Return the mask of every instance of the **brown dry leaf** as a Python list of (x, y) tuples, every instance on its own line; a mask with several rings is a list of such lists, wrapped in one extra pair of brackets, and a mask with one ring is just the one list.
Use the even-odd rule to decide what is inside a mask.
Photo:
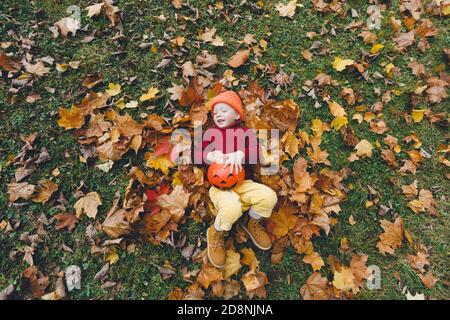
[(255, 295), (260, 298), (266, 298), (266, 294), (265, 285), (268, 284), (268, 279), (265, 273), (258, 270), (251, 270), (243, 275), (241, 279), (247, 291), (247, 295), (252, 299)]
[(292, 131), (288, 130), (284, 135), (281, 140), (282, 145), (283, 143), (283, 148), (286, 153), (292, 158), (293, 158), (298, 154), (299, 150), (299, 141)]
[(362, 287), (364, 283), (363, 284), (363, 279), (367, 279), (372, 276), (372, 274), (369, 270), (366, 265), (368, 259), (368, 255), (354, 255), (350, 263), (350, 268), (355, 278), (355, 283), (357, 287)]
[(287, 17), (291, 18), (295, 15), (296, 7), (297, 0), (292, 0), (285, 4), (280, 2), (275, 5), (275, 7), (281, 17)]
[(18, 199), (21, 198), (25, 200), (29, 200), (36, 189), (36, 186), (28, 183), (29, 182), (23, 182), (19, 183), (13, 183), (7, 184), (8, 190), (7, 192), (9, 196), (8, 195), (8, 199), (10, 202), (14, 202)]
[(78, 219), (82, 217), (83, 211), (89, 217), (95, 219), (98, 211), (97, 207), (102, 204), (102, 202), (98, 193), (96, 192), (91, 192), (78, 199), (76, 203), (75, 202), (74, 207), (76, 211), (76, 216)]
[(126, 218), (126, 209), (118, 208), (118, 204), (120, 197), (120, 193), (117, 191), (114, 197), (112, 206), (109, 211), (102, 225), (102, 230), (109, 236), (113, 238), (118, 238), (131, 232), (132, 230), (129, 223)]
[(32, 199), (34, 202), (43, 203), (47, 202), (50, 198), (54, 192), (58, 190), (58, 185), (50, 180), (46, 179), (39, 181), (39, 182), (37, 190), (38, 194)]
[(10, 71), (15, 72), (19, 71), (21, 68), (21, 64), (18, 59), (11, 57), (2, 52), (0, 52), (0, 68), (1, 68), (6, 71)]
[(428, 87), (426, 91), (426, 92), (428, 96), (428, 100), (432, 103), (438, 103), (447, 98), (448, 96), (446, 87), (449, 86), (447, 82), (436, 77), (431, 77), (427, 79)]
[(184, 300), (185, 296), (185, 295), (182, 289), (177, 287), (173, 289), (172, 289), (169, 294), (168, 296), (168, 300)]
[(309, 254), (304, 257), (303, 262), (307, 263), (311, 265), (313, 269), (313, 272), (318, 271), (322, 268), (321, 267), (325, 265), (323, 260), (321, 256), (316, 252), (312, 252), (314, 253)]
[(84, 9), (88, 11), (87, 16), (91, 18), (93, 16), (98, 16), (101, 12), (102, 8), (104, 4), (102, 3), (96, 3), (98, 4), (90, 5)]
[(72, 17), (65, 17), (55, 23), (54, 22), (54, 26), (58, 27), (59, 31), (59, 33), (65, 37), (67, 37), (69, 33), (72, 33), (72, 35), (75, 35), (76, 31), (80, 28), (80, 24), (79, 21)]
[(313, 54), (308, 50), (302, 50), (301, 53), (304, 59), (310, 62), (312, 61)]
[(27, 62), (24, 62), (23, 64), (25, 68), (25, 70), (29, 73), (34, 74), (39, 76), (43, 76), (50, 72), (50, 68), (44, 66), (43, 62), (41, 61), (36, 62), (34, 65)]
[(385, 255), (388, 253), (394, 255), (397, 248), (401, 246), (404, 237), (403, 230), (403, 219), (399, 216), (394, 223), (388, 221), (383, 219), (381, 222), (381, 226), (385, 232), (379, 235), (380, 240), (377, 244), (377, 248), (378, 248), (381, 254)]
[(202, 94), (203, 88), (198, 82), (196, 77), (192, 77), (194, 78), (190, 78), (188, 87), (184, 90), (182, 92), (179, 99), (179, 104), (182, 106), (191, 106), (195, 104), (201, 103), (205, 100)]
[(59, 110), (59, 114), (60, 118), (58, 121), (58, 125), (62, 127), (67, 130), (70, 129), (77, 129), (82, 127), (85, 121), (83, 113), (81, 109), (73, 105), (70, 109), (66, 109), (60, 108)]
[(306, 160), (302, 157), (298, 157), (294, 163), (293, 169), (294, 179), (296, 183), (296, 187), (295, 191), (303, 193), (311, 189), (314, 185), (315, 181), (307, 171), (308, 164)]
[(116, 26), (120, 19), (119, 14), (118, 16), (119, 9), (118, 7), (111, 5), (113, 4), (113, 0), (103, 0), (104, 5), (103, 7), (103, 11), (105, 15), (110, 21), (112, 26)]
[[(88, 115), (89, 113), (92, 117), (94, 115), (94, 111), (97, 109), (105, 107), (110, 96), (107, 92), (104, 93), (90, 92), (86, 94), (86, 95), (82, 100), (80, 104), (76, 107), (79, 107), (84, 115)], [(99, 117), (99, 114), (95, 115)]]
[(49, 276), (43, 276), (38, 270), (36, 266), (31, 266), (24, 270), (21, 275), (22, 279), (21, 280), (21, 290), (26, 292), (31, 291), (32, 296), (35, 298), (40, 298), (45, 294), (45, 290), (49, 284)]
[(304, 300), (327, 300), (332, 298), (332, 293), (327, 278), (321, 276), (320, 272), (315, 272), (311, 275), (310, 275), (306, 282), (300, 289), (300, 294)]
[(311, 161), (315, 164), (323, 163), (323, 164), (327, 165), (331, 165), (330, 161), (327, 159), (329, 155), (327, 151), (323, 150), (320, 149), (321, 139), (320, 137), (314, 136), (310, 139), (312, 149), (311, 147), (307, 147), (307, 153)]
[(157, 198), (157, 204), (164, 209), (168, 210), (173, 217), (174, 217), (175, 221), (179, 221), (185, 214), (185, 210), (189, 202), (189, 198), (190, 194), (184, 190), (183, 186), (179, 185), (176, 185), (171, 193), (167, 195), (167, 194), (162, 195)]
[(402, 190), (403, 194), (407, 197), (415, 197), (418, 195), (417, 182), (418, 182), (416, 178), (410, 185), (406, 185), (402, 186)]
[(91, 89), (103, 81), (103, 78), (97, 74), (89, 74), (84, 78), (83, 82), (83, 86), (89, 89)]
[(430, 264), (428, 260), (428, 255), (426, 252), (420, 251), (414, 256), (415, 255), (408, 255), (408, 260), (411, 266), (417, 270), (422, 273), (426, 272), (425, 271), (424, 267)]
[(56, 230), (59, 230), (67, 227), (68, 231), (72, 231), (74, 229), (77, 222), (78, 221), (75, 215), (68, 213), (62, 213), (54, 215), (56, 216), (53, 217), (58, 221), (56, 225)]
[(364, 139), (363, 139), (356, 145), (354, 149), (356, 150), (356, 155), (359, 157), (363, 156), (368, 157), (372, 157), (372, 153), (373, 147), (371, 143), (368, 140)]
[(105, 219), (102, 225), (102, 230), (109, 236), (113, 238), (118, 238), (131, 232), (132, 230), (126, 218), (127, 210), (119, 208), (109, 214)]
[(244, 64), (247, 60), (249, 58), (250, 50), (246, 49), (248, 50), (242, 50), (238, 51), (228, 60), (227, 64), (233, 68), (236, 68)]
[(271, 216), (269, 221), (274, 224), (272, 232), (276, 237), (276, 238), (280, 238), (286, 235), (290, 229), (294, 228), (296, 221), (296, 217), (293, 215), (296, 211), (296, 209), (292, 207), (282, 207), (276, 212)]
[(424, 285), (428, 288), (431, 289), (438, 281), (438, 279), (433, 276), (432, 272), (429, 272), (429, 273), (425, 275), (421, 274), (419, 274), (419, 277)]
[(223, 280), (223, 276), (221, 271), (213, 266), (209, 265), (207, 265), (202, 268), (197, 278), (197, 282), (203, 286), (203, 288), (208, 289), (208, 288), (212, 282), (220, 280)]

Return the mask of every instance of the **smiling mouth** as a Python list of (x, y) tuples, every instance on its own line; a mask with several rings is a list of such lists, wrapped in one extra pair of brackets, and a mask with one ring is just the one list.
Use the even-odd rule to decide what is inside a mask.
[(225, 122), (225, 120), (223, 119), (219, 119), (218, 118), (217, 123), (221, 124)]

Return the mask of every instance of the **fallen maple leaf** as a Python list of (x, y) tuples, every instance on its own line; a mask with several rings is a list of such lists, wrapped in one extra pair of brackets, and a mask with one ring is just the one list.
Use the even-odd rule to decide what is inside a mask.
[(382, 219), (381, 225), (385, 232), (379, 235), (380, 240), (377, 244), (377, 248), (379, 249), (380, 253), (384, 255), (387, 253), (391, 254), (395, 254), (395, 249), (401, 246), (404, 237), (403, 232), (403, 219), (400, 217), (398, 217), (393, 224), (387, 220)]
[(76, 217), (79, 218), (81, 217), (83, 212), (85, 212), (88, 217), (95, 219), (95, 218), (97, 214), (97, 207), (102, 204), (100, 197), (97, 192), (91, 192), (78, 199), (74, 206), (74, 207), (76, 211)]
[(233, 68), (236, 68), (244, 64), (247, 60), (249, 58), (250, 50), (246, 49), (248, 50), (242, 50), (238, 51), (228, 60), (227, 64)]
[(159, 89), (152, 87), (148, 89), (147, 93), (146, 93), (142, 95), (141, 96), (139, 100), (140, 101), (142, 102), (145, 101), (153, 100), (156, 96), (157, 93), (159, 93)]
[(254, 251), (250, 248), (244, 248), (240, 250), (243, 256), (242, 255), (241, 263), (249, 267), (251, 269), (249, 270), (254, 270), (258, 268), (259, 264)]
[(62, 108), (59, 109), (59, 114), (60, 118), (58, 121), (58, 125), (62, 127), (67, 130), (70, 129), (77, 129), (82, 127), (85, 121), (84, 116), (81, 109), (73, 105), (70, 109), (66, 109)]
[(32, 199), (32, 201), (40, 203), (44, 203), (48, 201), (54, 192), (58, 190), (58, 185), (50, 180), (46, 179), (39, 181), (37, 192), (39, 193)]
[(320, 272), (315, 272), (309, 276), (306, 282), (300, 289), (300, 294), (304, 300), (329, 300), (332, 296), (329, 284), (327, 278), (321, 276)]
[(74, 214), (66, 213), (59, 213), (61, 214), (57, 214), (53, 217), (58, 221), (56, 225), (56, 230), (59, 230), (67, 227), (68, 231), (72, 231), (74, 229), (77, 222), (78, 221)]
[(176, 185), (173, 190), (170, 194), (166, 194), (160, 195), (157, 199), (157, 204), (164, 209), (168, 210), (173, 217), (174, 217), (175, 221), (178, 221), (184, 216), (186, 207), (187, 207), (189, 201), (190, 193), (186, 192), (182, 186)]
[(227, 279), (233, 275), (238, 273), (241, 267), (240, 260), (240, 255), (239, 253), (232, 250), (233, 249), (230, 249), (226, 250), (226, 260), (225, 265), (222, 271), (223, 271), (223, 279)]
[(305, 256), (303, 260), (303, 262), (310, 264), (312, 267), (314, 272), (317, 271), (318, 271), (322, 268), (321, 267), (325, 265), (323, 260), (321, 256), (316, 252), (314, 252), (310, 254)]
[(38, 270), (36, 266), (30, 266), (22, 272), (21, 276), (24, 281), (21, 281), (21, 289), (26, 292), (26, 291), (30, 290), (34, 298), (38, 298), (42, 297), (45, 293), (45, 289), (49, 284), (49, 276), (43, 276)]
[(109, 83), (108, 85), (108, 89), (106, 89), (106, 93), (110, 96), (115, 96), (119, 94), (120, 94), (121, 90), (121, 85), (119, 84), (113, 83)]
[(296, 217), (293, 215), (296, 211), (296, 209), (292, 207), (282, 207), (270, 217), (270, 222), (274, 224), (272, 231), (276, 238), (280, 238), (286, 235), (290, 229), (294, 228), (296, 221)]
[(54, 22), (54, 26), (58, 27), (60, 34), (64, 36), (65, 37), (67, 37), (69, 33), (72, 33), (72, 35), (75, 35), (76, 31), (80, 28), (80, 22), (76, 19), (72, 17), (65, 17), (55, 23)]
[(9, 195), (8, 199), (10, 202), (14, 202), (18, 199), (21, 198), (27, 200), (29, 200), (36, 189), (36, 186), (28, 183), (29, 182), (22, 182), (20, 183), (13, 183), (7, 184), (8, 190), (8, 195)]
[(266, 294), (265, 285), (268, 284), (268, 280), (267, 275), (263, 272), (256, 270), (251, 270), (243, 275), (241, 279), (247, 291), (247, 295), (251, 298), (256, 295), (260, 298), (266, 298)]
[(372, 153), (373, 147), (371, 143), (368, 140), (364, 139), (363, 139), (355, 146), (354, 150), (356, 150), (356, 155), (359, 157), (363, 156), (368, 157), (372, 157)]
[(429, 272), (427, 275), (419, 274), (419, 277), (424, 285), (428, 288), (431, 289), (438, 281), (438, 279), (433, 276), (432, 272)]
[(342, 268), (342, 270), (340, 271), (335, 270), (334, 275), (333, 286), (337, 289), (345, 292), (351, 290), (355, 290), (356, 288), (354, 281), (355, 281), (355, 278), (351, 269), (347, 268)]
[(207, 265), (202, 268), (197, 278), (197, 282), (203, 286), (206, 290), (210, 285), (211, 283), (215, 281), (222, 280), (223, 278), (222, 272), (216, 268), (210, 265)]
[(297, 0), (292, 0), (285, 4), (281, 3), (281, 2), (275, 5), (275, 7), (281, 17), (287, 17), (292, 18), (295, 14), (297, 2)]
[(24, 62), (23, 64), (25, 68), (25, 70), (29, 73), (34, 74), (39, 76), (43, 76), (50, 72), (50, 68), (44, 66), (43, 62), (41, 61), (36, 62), (34, 65), (27, 62)]
[(352, 65), (354, 62), (354, 60), (350, 59), (343, 59), (339, 57), (335, 57), (334, 61), (332, 63), (333, 68), (338, 71), (340, 72), (344, 70), (347, 66)]

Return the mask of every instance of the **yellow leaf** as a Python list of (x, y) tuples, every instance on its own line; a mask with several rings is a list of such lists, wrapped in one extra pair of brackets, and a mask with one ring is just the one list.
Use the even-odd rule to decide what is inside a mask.
[(56, 64), (56, 69), (57, 71), (62, 73), (66, 71), (68, 69), (68, 65), (66, 64)]
[(387, 66), (386, 64), (385, 71), (388, 75), (391, 71), (392, 69), (392, 68), (396, 67), (393, 65), (395, 64), (389, 63)]
[(107, 262), (108, 260), (111, 266), (113, 264), (119, 260), (119, 257), (117, 253), (116, 252), (115, 248), (111, 248), (108, 253), (105, 259)]
[(148, 154), (146, 165), (151, 168), (158, 169), (162, 171), (165, 175), (168, 175), (170, 167), (174, 167), (176, 165), (166, 156), (157, 156), (157, 157), (151, 154)]
[(427, 110), (418, 110), (414, 109), (412, 112), (412, 117), (415, 123), (418, 123), (422, 121), (423, 120), (424, 112)]
[(348, 120), (347, 116), (340, 116), (338, 117), (337, 117), (332, 121), (331, 126), (333, 128), (337, 131), (342, 127), (347, 125), (348, 124)]
[(121, 84), (109, 83), (108, 88), (106, 91), (110, 96), (114, 96), (118, 95), (121, 91)]
[(60, 118), (58, 121), (58, 125), (66, 129), (77, 129), (82, 127), (85, 121), (84, 116), (80, 108), (77, 107), (73, 105), (70, 109), (66, 109), (60, 108), (59, 110), (59, 114)]
[(352, 270), (347, 268), (342, 268), (341, 272), (337, 271), (334, 272), (334, 279), (332, 283), (335, 288), (344, 291), (348, 291), (355, 288), (354, 280), (355, 280)]
[(139, 100), (141, 101), (145, 101), (152, 100), (155, 98), (157, 93), (159, 93), (159, 89), (152, 87), (148, 89), (147, 93), (143, 94), (140, 98)]
[(377, 44), (373, 45), (370, 51), (371, 54), (375, 54), (379, 52), (384, 46), (383, 44)]
[(124, 97), (122, 97), (117, 101), (116, 100), (115, 104), (118, 108), (122, 110), (123, 108), (124, 110), (125, 106)]
[(238, 273), (239, 269), (241, 268), (240, 259), (240, 254), (236, 252), (231, 249), (226, 250), (226, 260), (225, 265), (222, 271), (224, 279), (227, 279), (233, 275)]
[(340, 72), (346, 68), (346, 66), (351, 65), (354, 63), (354, 60), (350, 59), (343, 59), (339, 57), (335, 57), (335, 58), (332, 64), (333, 68)]
[(250, 248), (244, 248), (239, 251), (241, 252), (243, 256), (241, 260), (241, 263), (247, 266), (252, 270), (254, 270), (259, 267), (259, 263), (257, 259), (254, 251)]
[(293, 131), (288, 130), (282, 138), (282, 142), (284, 146), (284, 151), (289, 154), (291, 158), (293, 158), (298, 154), (299, 150), (299, 142), (297, 138), (292, 132)]

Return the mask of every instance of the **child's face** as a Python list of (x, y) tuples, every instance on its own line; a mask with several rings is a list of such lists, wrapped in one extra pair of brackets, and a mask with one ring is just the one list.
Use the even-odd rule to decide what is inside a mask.
[(220, 128), (225, 128), (230, 126), (234, 124), (240, 117), (238, 113), (231, 107), (227, 104), (223, 103), (219, 103), (214, 106), (213, 115), (213, 119), (216, 125)]

